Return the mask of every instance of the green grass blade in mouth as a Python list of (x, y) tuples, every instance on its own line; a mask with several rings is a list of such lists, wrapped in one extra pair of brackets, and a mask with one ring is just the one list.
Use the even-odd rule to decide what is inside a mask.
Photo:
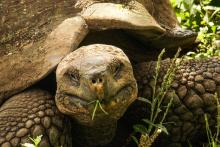
[(100, 108), (103, 112), (104, 113), (107, 115), (109, 114), (102, 108), (104, 107), (102, 107), (100, 102), (98, 102), (98, 104)]
[(95, 106), (93, 110), (92, 116), (92, 120), (94, 120), (96, 112), (98, 108), (99, 107), (104, 114), (108, 115), (108, 111), (107, 113), (101, 105), (100, 101), (98, 100), (96, 100), (89, 103), (90, 104), (95, 103)]
[(95, 114), (99, 105), (99, 100), (96, 100), (95, 102), (95, 106), (93, 110), (92, 116), (92, 120), (94, 120)]

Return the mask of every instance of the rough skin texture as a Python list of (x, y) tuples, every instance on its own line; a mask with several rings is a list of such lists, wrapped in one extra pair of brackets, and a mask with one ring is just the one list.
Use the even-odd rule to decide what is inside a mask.
[(42, 140), (39, 147), (44, 147), (67, 146), (71, 146), (66, 142), (71, 143), (71, 141), (66, 130), (64, 129), (67, 124), (65, 121), (64, 117), (58, 110), (55, 105), (54, 99), (51, 95), (44, 91), (35, 89), (33, 90), (28, 90), (12, 97), (3, 104), (0, 109), (0, 147), (12, 147), (18, 146), (22, 143), (32, 142), (28, 137), (35, 137), (43, 134)]
[[(167, 104), (172, 96), (172, 92), (174, 92), (173, 98), (173, 104), (167, 116), (167, 121), (176, 123), (167, 125), (168, 130), (170, 133), (171, 137), (169, 137), (173, 143), (172, 146), (180, 146), (182, 142), (182, 144), (187, 143), (187, 139), (191, 139), (191, 141), (198, 141), (199, 137), (201, 137), (205, 131), (204, 113), (208, 113), (209, 123), (212, 128), (216, 123), (216, 102), (215, 93), (220, 94), (220, 57), (215, 57), (207, 59), (195, 60), (183, 61), (179, 66), (175, 74), (174, 80), (170, 89), (166, 95), (164, 100), (164, 104)], [(136, 79), (138, 83), (139, 92), (139, 96), (143, 97), (148, 98), (152, 96), (152, 88), (151, 84), (153, 80), (153, 76), (155, 73), (156, 62), (146, 62), (136, 65), (134, 68)], [(162, 80), (168, 68), (169, 68), (170, 60), (162, 61), (160, 74), (159, 77), (158, 90)], [(138, 107), (135, 111), (141, 115), (146, 110), (142, 104), (142, 108)]]
[[(110, 142), (114, 137), (117, 126), (117, 121), (121, 118), (128, 107), (137, 97), (137, 84), (133, 74), (133, 68), (128, 58), (121, 49), (113, 46), (101, 44), (92, 44), (94, 45), (84, 46), (66, 56), (59, 64), (57, 68), (56, 75), (57, 88), (56, 95), (53, 97), (48, 93), (44, 91), (35, 89), (31, 90), (27, 90), (11, 97), (0, 106), (0, 146), (5, 147), (16, 146), (22, 143), (30, 142), (29, 136), (35, 137), (43, 134), (43, 138), (40, 147), (53, 146), (51, 147), (62, 146), (71, 147), (72, 137), (77, 144), (84, 146), (91, 146), (104, 145)], [(98, 107), (93, 120), (92, 117), (95, 106), (97, 100), (99, 100), (101, 106)], [(102, 107), (108, 114), (104, 113), (100, 108)], [(56, 106), (54, 101), (56, 97)]]

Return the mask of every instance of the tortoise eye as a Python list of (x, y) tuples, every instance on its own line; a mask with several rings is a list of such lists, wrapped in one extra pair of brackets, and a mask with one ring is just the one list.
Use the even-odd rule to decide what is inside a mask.
[(76, 71), (70, 71), (68, 74), (72, 84), (75, 86), (79, 86), (80, 84), (80, 79), (79, 72), (75, 70)]
[(118, 80), (121, 76), (121, 72), (123, 68), (123, 63), (121, 63), (121, 62), (117, 60), (118, 61), (114, 61), (112, 67), (113, 71), (112, 69), (113, 73), (113, 75), (116, 80)]

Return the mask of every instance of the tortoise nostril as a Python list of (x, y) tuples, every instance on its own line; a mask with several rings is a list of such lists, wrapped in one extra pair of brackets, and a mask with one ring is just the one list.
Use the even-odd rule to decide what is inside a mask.
[(101, 78), (94, 78), (93, 80), (92, 78), (92, 83), (95, 84), (102, 83), (103, 81), (103, 79)]
[(92, 83), (95, 84), (96, 82), (96, 80), (94, 79), (92, 79)]

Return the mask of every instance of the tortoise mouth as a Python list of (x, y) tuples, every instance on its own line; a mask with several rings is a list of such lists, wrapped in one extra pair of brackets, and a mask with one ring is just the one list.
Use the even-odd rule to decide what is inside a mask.
[[(73, 94), (67, 93), (63, 94), (63, 96), (64, 102), (59, 103), (57, 103), (58, 107), (64, 113), (79, 121), (80, 123), (87, 124), (92, 124), (95, 120), (95, 122), (101, 120), (107, 120), (110, 118), (116, 120), (118, 120), (124, 113), (127, 109), (127, 108), (136, 98), (136, 91), (137, 91), (135, 86), (131, 84), (127, 84), (120, 89), (112, 96), (107, 97), (103, 99), (86, 100), (85, 98), (80, 97)], [(98, 101), (99, 103), (98, 108), (96, 105)], [(95, 114), (94, 114), (95, 108), (96, 110)], [(95, 115), (94, 118), (91, 117)]]
[(127, 97), (124, 96), (126, 92), (126, 95), (131, 95), (133, 87), (132, 89), (132, 87), (129, 83), (128, 85), (126, 85), (117, 91), (116, 94), (107, 98), (101, 99), (97, 99), (99, 98), (92, 100), (87, 100), (83, 98), (79, 97), (75, 95), (70, 94), (66, 94), (67, 96), (71, 98), (75, 105), (75, 106), (79, 107), (83, 107), (87, 108), (91, 105), (95, 105), (93, 104), (97, 101), (99, 101), (99, 103), (105, 107), (106, 106), (113, 106), (117, 103), (126, 103)]

